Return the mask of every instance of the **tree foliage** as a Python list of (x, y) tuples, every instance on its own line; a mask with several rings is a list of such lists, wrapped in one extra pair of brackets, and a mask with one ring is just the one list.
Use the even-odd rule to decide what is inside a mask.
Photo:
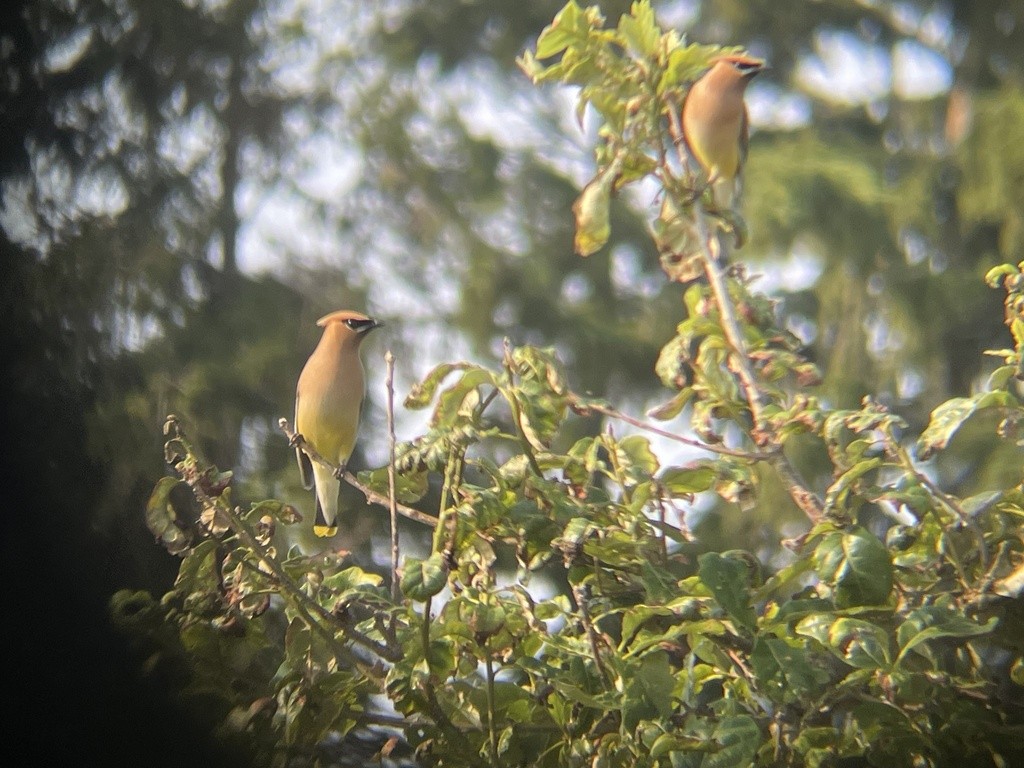
[[(936, 405), (924, 429), (912, 430), (896, 410), (868, 397), (857, 407), (837, 407), (817, 393), (817, 369), (739, 264), (721, 264), (743, 220), (708, 215), (700, 199), (701, 182), (677, 153), (675, 112), (687, 86), (719, 49), (692, 44), (661, 28), (643, 0), (610, 26), (598, 9), (570, 1), (520, 61), (533, 81), (571, 84), (597, 116), (596, 171), (574, 205), (576, 249), (596, 260), (614, 228), (613, 200), (632, 184), (655, 185), (660, 203), (647, 222), (670, 288), (681, 294), (679, 322), (655, 366), (666, 395), (655, 426), (575, 388), (555, 348), (507, 344), (499, 361), (438, 364), (407, 396), (406, 409), (432, 409), (425, 433), (398, 445), (391, 463), (405, 502), (439, 510), (428, 552), (403, 555), (395, 593), (382, 577), (331, 551), (309, 554), (288, 540), (301, 515), (282, 501), (236, 501), (231, 475), (204, 461), (174, 416), (167, 421), (165, 454), (176, 475), (159, 480), (147, 504), (147, 523), (166, 548), (182, 558), (177, 581), (163, 598), (123, 591), (112, 602), (116, 620), (181, 675), (189, 701), (202, 703), (225, 738), (250, 750), (261, 765), (337, 761), (367, 729), (382, 735), (378, 755), (436, 765), (664, 766), (1011, 765), (1024, 760), (1024, 653), (1020, 594), (1024, 586), (1024, 490), (1018, 461), (1011, 479), (959, 495), (936, 483), (933, 472), (968, 430), (987, 432), (991, 443), (1020, 457), (1024, 360), (1024, 264), (996, 266), (986, 280), (1005, 292), (1004, 318), (1012, 344), (990, 352), (999, 363), (982, 389)], [(712, 497), (732, 516), (803, 514), (799, 529), (760, 552), (714, 547), (690, 530), (688, 510)], [(648, 435), (700, 450), (691, 461), (663, 462)], [(388, 494), (387, 471), (377, 469), (359, 478), (380, 494)], [(575, 423), (600, 415), (606, 429), (580, 438)]]

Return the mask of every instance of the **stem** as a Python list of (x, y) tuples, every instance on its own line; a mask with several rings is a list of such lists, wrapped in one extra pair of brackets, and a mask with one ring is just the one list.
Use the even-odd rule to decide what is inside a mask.
[(421, 627), (421, 641), (423, 646), (425, 659), (430, 640), (430, 616), (432, 604), (432, 597), (428, 597), (424, 603), (423, 620)]
[(387, 411), (387, 424), (389, 439), (389, 461), (388, 466), (389, 502), (391, 537), (391, 564), (392, 568), (391, 591), (392, 598), (397, 605), (401, 597), (398, 573), (399, 567), (399, 540), (397, 518), (396, 479), (395, 472), (396, 440), (394, 418), (394, 367), (395, 359), (390, 349), (385, 354), (386, 369)]
[[(454, 445), (447, 458), (439, 502), (440, 508), (439, 521), (433, 535), (432, 552), (448, 551), (449, 545), (453, 545), (453, 539), (454, 531), (452, 522), (453, 508), (455, 504), (456, 489), (458, 485), (462, 470), (462, 449)], [(445, 547), (441, 546), (446, 537)]]
[[(429, 672), (422, 686), (427, 700), (427, 707), (434, 722), (451, 738), (459, 738), (459, 732), (444, 712), (437, 697)], [(428, 597), (424, 603), (423, 616), (421, 627), (421, 642), (425, 659), (427, 658), (430, 640), (430, 622), (432, 602), (432, 598)]]
[(656, 498), (656, 506), (658, 514), (658, 521), (660, 525), (660, 545), (662, 564), (667, 564), (668, 560), (668, 550), (666, 530), (667, 526), (665, 498), (659, 492)]
[[(980, 564), (983, 571), (988, 568), (988, 549), (984, 538), (984, 534), (976, 522), (960, 505), (953, 497), (943, 491), (928, 477), (916, 467), (908, 451), (890, 431), (886, 431), (885, 435), (890, 448), (905, 471), (912, 475), (915, 479), (939, 505), (958, 518), (960, 522), (972, 532), (977, 540)], [(954, 558), (954, 562), (961, 573), (966, 587), (970, 587), (958, 558)]]
[(495, 676), (492, 657), (488, 647), (485, 644), (486, 656), (487, 694), (489, 745), (491, 763), (494, 767), (498, 765), (497, 734), (495, 728), (495, 703), (494, 680)]
[(609, 688), (613, 685), (613, 681), (602, 660), (600, 649), (600, 640), (596, 628), (592, 622), (587, 601), (581, 586), (573, 584), (572, 592), (578, 608), (582, 623), (586, 632), (596, 666)]
[[(543, 477), (543, 472), (534, 454), (533, 447), (526, 434), (523, 424), (523, 418), (518, 401), (512, 392), (508, 392), (508, 400), (516, 427), (520, 443), (532, 469), (538, 477)], [(509, 386), (512, 386), (514, 379), (514, 373), (512, 364), (510, 343), (507, 337), (504, 341), (504, 365), (508, 379)]]
[(632, 502), (632, 495), (628, 485), (628, 479), (623, 471), (618, 458), (617, 448), (612, 427), (609, 424), (606, 431), (607, 440), (606, 438), (605, 445), (616, 481), (620, 486), (622, 494), (622, 501), (624, 505), (629, 506)]

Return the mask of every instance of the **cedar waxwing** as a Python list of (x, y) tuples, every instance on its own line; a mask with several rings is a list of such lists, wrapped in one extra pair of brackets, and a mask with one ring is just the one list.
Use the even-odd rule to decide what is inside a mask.
[(750, 57), (733, 55), (714, 58), (711, 68), (695, 82), (685, 97), (682, 109), (683, 137), (690, 155), (696, 160), (707, 176), (716, 208), (722, 212), (731, 210), (738, 202), (742, 169), (746, 158), (748, 141), (748, 117), (743, 94), (750, 81), (765, 68), (764, 62)]
[[(344, 468), (353, 450), (356, 439), (364, 390), (364, 374), (359, 352), (361, 342), (369, 332), (381, 324), (369, 317), (352, 311), (340, 310), (322, 317), (317, 323), (324, 331), (321, 340), (307, 361), (299, 377), (296, 391), (295, 430), (324, 458)], [(312, 461), (298, 448), (297, 457), (303, 484), (308, 490), (315, 487), (316, 513), (313, 530), (316, 535), (324, 537), (335, 535), (340, 485), (339, 478), (327, 467)]]

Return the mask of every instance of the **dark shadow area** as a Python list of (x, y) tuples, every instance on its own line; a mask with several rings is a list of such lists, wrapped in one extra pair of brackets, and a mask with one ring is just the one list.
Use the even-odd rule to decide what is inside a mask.
[(83, 416), (91, 396), (87, 387), (68, 378), (64, 366), (69, 349), (60, 336), (58, 312), (30, 304), (33, 260), (4, 241), (0, 245), (3, 366), (0, 431), (5, 436), (2, 472), (7, 527), (1, 539), (7, 594), (5, 617), (8, 727), (4, 745), (15, 764), (68, 765), (231, 766), (245, 763), (216, 746), (204, 728), (173, 702), (174, 693), (143, 677), (141, 663), (108, 620), (108, 601), (115, 589), (132, 585), (132, 575), (125, 572), (116, 536), (101, 536), (93, 527), (93, 508), (104, 480), (104, 469), (86, 458), (86, 428)]

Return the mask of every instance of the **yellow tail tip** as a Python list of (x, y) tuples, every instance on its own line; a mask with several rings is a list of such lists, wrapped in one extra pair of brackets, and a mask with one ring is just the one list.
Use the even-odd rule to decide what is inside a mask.
[(337, 526), (333, 525), (329, 526), (325, 525), (314, 525), (313, 530), (314, 534), (319, 537), (331, 537), (337, 534)]

